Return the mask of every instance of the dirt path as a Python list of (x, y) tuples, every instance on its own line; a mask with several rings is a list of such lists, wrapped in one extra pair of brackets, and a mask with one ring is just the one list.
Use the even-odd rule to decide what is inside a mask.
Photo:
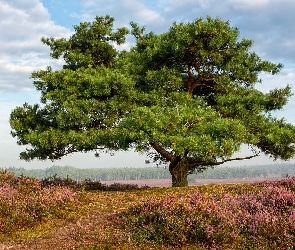
[(55, 231), (46, 234), (40, 237), (30, 239), (20, 240), (16, 242), (5, 242), (0, 245), (0, 250), (12, 249), (18, 250), (22, 250), (26, 249), (31, 250), (56, 250), (79, 249), (88, 249), (92, 246), (99, 245), (105, 249), (111, 249), (104, 247), (115, 246), (115, 248), (128, 243), (128, 237), (124, 235), (124, 231), (118, 228), (120, 218), (117, 214), (132, 204), (136, 199), (134, 194), (111, 192), (113, 193), (108, 193), (94, 193), (90, 195), (91, 201), (88, 210), (87, 215), (77, 218), (71, 218), (66, 220), (60, 221)]
[[(23, 240), (16, 243), (14, 242), (8, 242), (3, 244), (0, 249), (13, 249), (22, 250), (26, 249), (35, 250), (52, 250), (54, 249), (59, 250), (83, 248), (87, 249), (87, 248), (94, 244), (94, 242), (105, 243), (109, 244), (113, 241), (120, 241), (119, 237), (115, 234), (107, 234), (108, 229), (112, 227), (112, 221), (109, 216), (102, 214), (93, 213), (85, 218), (81, 218), (77, 220), (74, 219), (65, 221), (63, 226), (56, 231), (48, 235), (41, 237), (33, 239)], [(113, 240), (109, 238), (113, 236)]]

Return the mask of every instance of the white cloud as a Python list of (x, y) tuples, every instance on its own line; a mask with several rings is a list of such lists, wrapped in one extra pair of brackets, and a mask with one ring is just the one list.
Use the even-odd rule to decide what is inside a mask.
[(29, 76), (33, 69), (34, 68), (24, 65), (18, 64), (16, 65), (10, 62), (4, 61), (0, 61), (0, 73), (1, 77), (0, 82), (0, 90), (9, 91), (13, 92), (14, 91), (27, 91), (30, 89), (31, 81), (29, 80)]
[[(115, 18), (117, 27), (129, 26), (130, 21), (134, 21), (139, 23), (140, 25), (144, 25), (148, 24), (149, 28), (157, 28), (162, 26), (164, 21), (164, 17), (156, 10), (151, 8), (151, 4), (150, 1), (126, 0), (119, 1), (115, 0), (111, 0), (107, 2), (102, 0), (92, 1), (94, 0), (88, 0), (83, 2), (83, 6), (85, 7), (84, 12), (83, 19), (91, 22), (96, 15), (102, 16), (109, 15)], [(152, 4), (154, 8), (156, 6)]]
[(0, 39), (1, 43), (0, 50), (1, 66), (0, 71), (1, 75), (0, 84), (0, 91), (26, 91), (33, 88), (32, 82), (29, 78), (31, 72), (47, 65), (50, 60), (49, 55), (49, 49), (40, 42), (41, 37), (47, 37), (51, 36), (58, 37), (67, 37), (70, 33), (69, 29), (57, 25), (51, 20), (48, 12), (38, 0), (18, 0), (10, 1), (0, 0)]
[[(277, 75), (266, 74), (262, 74), (261, 76), (263, 83), (256, 86), (257, 89), (265, 93), (268, 92), (273, 89), (278, 88), (282, 88), (286, 86), (288, 84), (292, 86), (293, 86), (293, 93), (295, 92), (294, 86), (295, 80), (295, 68), (285, 68)], [(295, 102), (295, 96), (293, 95), (293, 96), (289, 98), (287, 105), (281, 110), (274, 112), (273, 115), (278, 118), (285, 118), (287, 122), (294, 124), (295, 124), (294, 110)]]
[(171, 0), (166, 2), (167, 5), (165, 9), (165, 12), (172, 12), (176, 14), (178, 12), (177, 16), (182, 15), (181, 10), (185, 10), (186, 12), (187, 15), (187, 11), (192, 10), (202, 9), (206, 9), (210, 7), (212, 2), (214, 2), (214, 0), (185, 0), (181, 1), (175, 0)]
[(261, 78), (263, 82), (260, 86), (258, 83), (257, 88), (260, 90), (264, 92), (267, 92), (272, 89), (277, 88), (285, 87), (288, 84), (292, 85), (295, 81), (295, 68), (283, 68), (280, 73), (276, 75), (266, 74), (261, 74)]
[(267, 6), (267, 5), (271, 3), (271, 0), (231, 0), (230, 2), (233, 6), (235, 9), (240, 10), (250, 10), (263, 8)]

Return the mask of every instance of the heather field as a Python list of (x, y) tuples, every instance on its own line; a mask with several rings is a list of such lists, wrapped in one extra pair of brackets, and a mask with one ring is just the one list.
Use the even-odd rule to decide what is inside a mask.
[(238, 184), (214, 184), (183, 188), (150, 188), (146, 186), (140, 187), (134, 184), (114, 184), (108, 185), (88, 180), (78, 183), (70, 179), (64, 179), (56, 177), (44, 179), (40, 181), (22, 176), (17, 177), (9, 172), (1, 171), (0, 179), (0, 249), (125, 249), (294, 249), (295, 235), (295, 177), (290, 177), (280, 180)]

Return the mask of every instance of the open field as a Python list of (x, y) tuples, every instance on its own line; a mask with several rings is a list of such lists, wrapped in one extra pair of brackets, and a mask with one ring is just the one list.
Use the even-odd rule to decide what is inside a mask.
[[(263, 249), (293, 249), (292, 242), (295, 238), (294, 232), (295, 200), (294, 188), (295, 179), (284, 179), (281, 185), (279, 181), (262, 182), (264, 178), (253, 178), (249, 179), (221, 179), (199, 180), (192, 186), (184, 188), (170, 188), (171, 182), (166, 180), (127, 181), (128, 184), (146, 185), (158, 187), (144, 190), (122, 191), (83, 191), (78, 202), (70, 207), (60, 207), (64, 210), (70, 209), (68, 215), (59, 218), (50, 216), (31, 226), (20, 228), (9, 233), (0, 234), (0, 250), (12, 249), (19, 250), (27, 249), (32, 250), (50, 250), (55, 249), (60, 250), (75, 249), (80, 250), (113, 249), (212, 249), (217, 246), (221, 249), (247, 249), (253, 244), (254, 249), (259, 246)], [(205, 231), (211, 229), (201, 239), (208, 237), (206, 241), (196, 245), (192, 245), (189, 238), (175, 242), (169, 235), (175, 235), (175, 229), (182, 238), (189, 232), (196, 230), (195, 225), (205, 222)], [(239, 215), (249, 219), (249, 233), (247, 227), (247, 220), (243, 226), (243, 230), (239, 231), (239, 225), (234, 225), (236, 218), (239, 222)], [(241, 210), (235, 210), (238, 206), (245, 207), (244, 201), (251, 202), (251, 213)], [(163, 214), (153, 222), (146, 219), (156, 213)], [(198, 220), (200, 215), (201, 221), (190, 224), (184, 224), (181, 218), (185, 218), (185, 223), (190, 220)], [(232, 244), (234, 239), (241, 244), (240, 247), (233, 248), (227, 244)], [(165, 216), (173, 216), (166, 221), (158, 221), (159, 218), (165, 218)], [(188, 231), (184, 232), (180, 231), (187, 226), (193, 227)], [(273, 234), (266, 236), (264, 231), (271, 232), (268, 228), (272, 228)], [(215, 226), (219, 228), (214, 234), (211, 228)], [(267, 224), (270, 215), (274, 224)], [(263, 231), (253, 231), (254, 223), (258, 229)], [(277, 205), (284, 210), (273, 210)], [(277, 176), (270, 176), (274, 180), (281, 179)], [(265, 207), (258, 205), (265, 200)], [(193, 204), (191, 198), (195, 201), (195, 208), (191, 207)], [(281, 212), (285, 217), (277, 217)], [(257, 243), (256, 239), (261, 239), (261, 244)], [(236, 204), (232, 207), (227, 206), (231, 203)], [(160, 231), (159, 238), (150, 235), (157, 235)], [(282, 244), (282, 236), (286, 237)], [(121, 181), (123, 188), (125, 181)], [(236, 183), (240, 184), (225, 184), (223, 183)], [(204, 185), (215, 183), (217, 185)], [(32, 183), (27, 182), (31, 187)], [(252, 213), (257, 210), (257, 214)]]

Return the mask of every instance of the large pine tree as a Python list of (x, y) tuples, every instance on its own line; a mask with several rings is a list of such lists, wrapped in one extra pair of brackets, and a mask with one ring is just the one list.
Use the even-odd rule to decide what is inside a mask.
[[(114, 45), (124, 43), (128, 31), (125, 27), (113, 32), (113, 17), (97, 17), (93, 23), (81, 23), (75, 27), (75, 33), (68, 39), (43, 38), (42, 41), (50, 47), (52, 57), (56, 59), (63, 58), (65, 62), (63, 69), (54, 71), (51, 67), (31, 73), (36, 89), (41, 92), (41, 104), (30, 105), (26, 103), (12, 111), (10, 120), (13, 136), (17, 138), (18, 144), (32, 146), (20, 155), (21, 159), (30, 160), (36, 158), (53, 160), (74, 152), (83, 152), (103, 150), (128, 150), (134, 147), (137, 151), (154, 153), (155, 158), (168, 162), (173, 186), (187, 186), (187, 173), (200, 172), (209, 167), (229, 161), (247, 159), (257, 156), (262, 152), (275, 158), (286, 160), (294, 156), (295, 127), (281, 119), (272, 118), (272, 111), (282, 109), (291, 95), (291, 86), (275, 89), (266, 94), (254, 88), (260, 82), (259, 73), (264, 72), (278, 74), (283, 65), (264, 61), (255, 53), (250, 51), (253, 41), (245, 39), (239, 40), (239, 30), (230, 26), (229, 22), (211, 18), (194, 20), (190, 23), (174, 23), (167, 32), (161, 34), (147, 33), (135, 23), (131, 23), (131, 31), (137, 42), (129, 51), (119, 52)], [(233, 157), (243, 144), (247, 144), (252, 148), (253, 154), (242, 158)]]

